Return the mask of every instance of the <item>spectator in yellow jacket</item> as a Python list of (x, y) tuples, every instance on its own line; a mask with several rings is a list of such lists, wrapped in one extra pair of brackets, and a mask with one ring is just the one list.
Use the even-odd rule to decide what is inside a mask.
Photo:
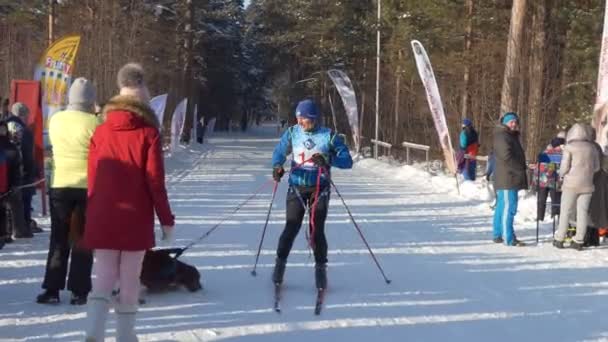
[(83, 234), (87, 194), (87, 170), (90, 139), (99, 123), (98, 119), (94, 114), (96, 94), (93, 84), (85, 78), (76, 78), (69, 89), (67, 110), (52, 114), (49, 120), (49, 139), (52, 149), (52, 171), (50, 187), (51, 236), (44, 281), (42, 286), (45, 291), (37, 297), (37, 303), (59, 303), (59, 291), (65, 288), (65, 282), (68, 269), (68, 258), (72, 253), (67, 288), (72, 292), (71, 305), (82, 305), (86, 303), (88, 293), (91, 291), (91, 271), (93, 259), (91, 252), (79, 247), (79, 239)]

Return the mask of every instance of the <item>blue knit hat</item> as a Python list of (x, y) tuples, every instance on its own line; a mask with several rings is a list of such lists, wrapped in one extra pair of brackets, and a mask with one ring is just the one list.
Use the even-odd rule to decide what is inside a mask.
[(466, 118), (465, 118), (462, 123), (463, 126), (472, 126), (472, 121), (470, 119)]
[(316, 105), (312, 100), (307, 99), (302, 101), (298, 103), (296, 110), (296, 116), (301, 116), (299, 117), (307, 118), (313, 120), (317, 120), (319, 113), (318, 107)]
[(517, 114), (513, 112), (508, 112), (504, 114), (501, 120), (501, 123), (505, 125), (509, 122), (513, 120), (515, 120), (519, 121), (519, 118)]

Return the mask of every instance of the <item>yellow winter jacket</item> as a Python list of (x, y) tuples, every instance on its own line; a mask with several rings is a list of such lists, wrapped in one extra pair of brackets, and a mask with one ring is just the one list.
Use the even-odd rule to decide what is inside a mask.
[(48, 125), (49, 141), (52, 147), (52, 151), (53, 155), (52, 160), (51, 188), (87, 188), (87, 164), (90, 140), (96, 128), (100, 123), (99, 119), (95, 115), (84, 112), (72, 110), (65, 110), (54, 114), (50, 117)]

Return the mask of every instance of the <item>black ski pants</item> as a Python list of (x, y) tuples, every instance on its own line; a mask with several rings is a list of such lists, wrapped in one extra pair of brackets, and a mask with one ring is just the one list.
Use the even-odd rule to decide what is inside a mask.
[(561, 193), (552, 188), (542, 187), (538, 191), (537, 220), (543, 221), (545, 216), (546, 208), (546, 204), (549, 194), (551, 198), (551, 217), (558, 216), (560, 213)]
[[(296, 187), (290, 186), (286, 198), (286, 225), (280, 237), (277, 252), (277, 257), (286, 261), (288, 257), (294, 241), (301, 227), (306, 210), (305, 205), (310, 208), (309, 219), (309, 231), (314, 230), (314, 235), (311, 238), (314, 244), (313, 250), (316, 264), (323, 264), (327, 263), (327, 254), (328, 246), (324, 232), (325, 220), (326, 220), (330, 196), (330, 190), (329, 186), (320, 189), (317, 205), (314, 205), (315, 191), (315, 187)], [(315, 208), (314, 225), (314, 229), (312, 227), (312, 208)]]
[[(93, 261), (92, 251), (78, 247), (78, 241), (71, 241), (70, 236), (81, 236), (85, 227), (70, 227), (72, 220), (72, 214), (83, 215), (77, 221), (84, 223), (84, 215), (86, 207), (87, 190), (75, 188), (55, 188), (50, 190), (50, 202), (51, 226), (50, 243), (47, 260), (44, 280), (42, 288), (52, 290), (60, 290), (65, 288), (66, 277), (68, 270), (68, 261), (71, 252), (71, 261), (69, 265), (68, 290), (80, 295), (86, 294), (91, 291), (91, 273)], [(82, 230), (77, 232), (73, 230)]]

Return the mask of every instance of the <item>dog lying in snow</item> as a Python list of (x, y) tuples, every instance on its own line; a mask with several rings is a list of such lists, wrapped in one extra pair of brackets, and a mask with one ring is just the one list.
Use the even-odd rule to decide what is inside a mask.
[(178, 250), (172, 249), (164, 249), (159, 250), (149, 250), (145, 252), (140, 279), (142, 284), (147, 288), (149, 292), (160, 292), (169, 290), (176, 287), (183, 286), (190, 291), (194, 292), (202, 289), (200, 273), (196, 268), (172, 257)]

